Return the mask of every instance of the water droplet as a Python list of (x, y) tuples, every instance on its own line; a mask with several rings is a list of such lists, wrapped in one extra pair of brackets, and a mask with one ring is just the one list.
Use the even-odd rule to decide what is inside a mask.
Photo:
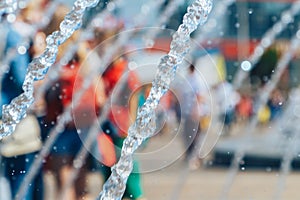
[(8, 14), (7, 17), (7, 21), (10, 23), (14, 23), (16, 19), (16, 15), (14, 14)]
[(20, 55), (24, 55), (27, 51), (26, 47), (24, 46), (19, 46), (17, 50)]
[(246, 60), (247, 61), (243, 61), (241, 64), (241, 68), (245, 71), (250, 71), (252, 67), (251, 63), (250, 62)]

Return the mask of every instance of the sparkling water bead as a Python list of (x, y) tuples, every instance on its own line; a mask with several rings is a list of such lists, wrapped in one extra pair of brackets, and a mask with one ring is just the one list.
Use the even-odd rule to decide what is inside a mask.
[[(179, 59), (183, 57), (189, 50), (191, 45), (189, 37), (186, 37), (185, 35), (177, 33), (176, 32), (173, 36), (173, 39), (170, 45), (171, 49), (169, 53), (169, 55), (172, 55), (176, 58), (174, 59)], [(188, 28), (185, 26), (181, 26), (179, 27), (185, 29), (184, 31), (189, 31), (184, 27)], [(182, 29), (178, 29), (180, 30)]]
[(77, 6), (83, 7), (84, 8), (89, 7), (93, 7), (97, 5), (99, 1), (100, 0), (78, 0), (76, 1), (75, 1), (74, 5)]
[(4, 105), (2, 109), (3, 109), (2, 115), (3, 121), (4, 123), (9, 122), (7, 123), (14, 122), (18, 122), (19, 112), (20, 111), (13, 106), (11, 105)]
[(34, 58), (32, 62), (29, 64), (28, 71), (30, 71), (34, 78), (34, 80), (41, 80), (44, 78), (46, 71), (47, 73), (48, 66), (46, 66), (42, 63), (41, 62), (40, 58)]
[(2, 133), (0, 137), (0, 141), (1, 140), (5, 137), (9, 135), (9, 134), (15, 130), (16, 126), (16, 124), (8, 124), (5, 126), (1, 126), (0, 129), (1, 133)]
[(159, 103), (160, 99), (167, 91), (169, 87), (166, 85), (165, 87), (161, 87), (156, 81), (155, 79), (152, 83), (152, 87), (150, 91), (149, 95), (146, 101), (146, 105), (150, 107), (151, 109), (155, 109)]
[[(210, 0), (197, 0), (195, 3), (190, 6), (189, 6), (187, 11), (189, 12), (189, 10), (196, 9), (201, 9), (202, 13), (202, 14), (204, 17), (208, 17), (208, 15), (211, 11), (213, 6), (213, 2)], [(200, 21), (199, 24), (199, 25), (203, 25)]]
[(82, 14), (73, 10), (71, 12), (66, 15), (64, 19), (60, 25), (60, 27), (61, 33), (67, 37), (70, 37), (73, 33), (76, 30), (81, 26), (82, 20)]
[[(175, 67), (169, 63), (168, 62), (170, 58), (170, 55), (167, 55), (161, 59), (161, 63), (159, 64), (157, 74), (156, 74), (154, 82), (156, 82), (158, 87), (164, 87), (165, 89), (169, 88), (168, 86), (174, 78), (176, 73), (176, 67)], [(165, 93), (166, 91), (162, 92)]]
[(150, 108), (146, 105), (144, 105), (139, 108), (138, 107), (138, 111), (137, 118), (135, 123), (135, 127), (140, 136), (141, 136), (145, 139), (153, 135), (155, 131), (156, 127), (156, 120), (155, 111), (152, 109), (147, 109)]
[(48, 36), (47, 35), (46, 42), (48, 47), (51, 48), (53, 46), (58, 46), (62, 44), (66, 39), (66, 35), (65, 37), (60, 31), (56, 31), (54, 32)]
[(189, 28), (189, 32), (192, 32), (196, 29), (199, 22), (198, 22), (200, 18), (201, 17), (197, 17), (198, 15), (193, 14), (195, 13), (187, 13), (183, 18), (184, 24), (188, 24)]
[(131, 171), (132, 171), (133, 167), (133, 163), (131, 162), (132, 158), (132, 155), (126, 155), (121, 157), (119, 162), (115, 165), (112, 167), (112, 171), (113, 171), (118, 174), (123, 178), (121, 179), (124, 179), (129, 176)]
[(51, 65), (55, 62), (58, 51), (58, 50), (57, 46), (52, 46), (54, 47), (47, 47), (43, 54), (41, 55), (40, 60), (43, 65), (47, 68), (51, 67)]
[[(133, 154), (133, 153), (139, 146), (143, 141), (144, 138), (142, 136), (138, 135), (134, 134), (136, 135), (131, 134), (134, 132), (136, 133), (136, 130), (133, 130), (129, 131), (129, 133), (130, 135), (125, 139), (123, 143), (122, 154), (124, 155), (128, 155)], [(135, 127), (132, 127), (132, 129), (135, 129)]]
[(190, 24), (191, 28), (191, 32), (192, 31), (196, 29), (198, 24), (202, 25), (203, 24), (206, 22), (208, 15), (211, 11), (212, 7), (212, 2), (210, 1), (204, 0), (200, 0), (196, 2), (187, 9), (188, 13), (185, 15), (183, 21), (184, 19), (185, 24)]
[(27, 73), (29, 74), (26, 74), (24, 82), (22, 88), (25, 94), (28, 95), (33, 95), (33, 87), (34, 77), (32, 73)]
[(17, 108), (18, 106), (18, 109), (22, 110), (22, 113), (26, 113), (27, 112), (23, 110), (27, 108), (28, 108), (30, 104), (32, 104), (34, 100), (34, 99), (30, 97), (32, 96), (28, 96), (24, 93), (22, 93), (19, 97), (12, 100), (12, 105), (16, 106)]
[[(105, 183), (102, 194), (99, 199), (102, 200), (120, 200), (126, 188), (126, 184), (125, 184), (123, 179), (114, 171), (112, 171), (112, 173), (108, 180), (106, 185)], [(127, 182), (127, 179), (126, 180)]]
[(29, 106), (28, 105), (32, 104), (33, 100), (34, 99), (29, 96), (28, 96), (23, 93), (18, 97), (14, 99), (13, 100), (10, 105), (4, 105), (3, 108), (3, 119), (6, 119), (2, 122), (8, 122), (5, 120), (11, 121), (14, 123), (19, 123), (26, 115), (26, 110)]

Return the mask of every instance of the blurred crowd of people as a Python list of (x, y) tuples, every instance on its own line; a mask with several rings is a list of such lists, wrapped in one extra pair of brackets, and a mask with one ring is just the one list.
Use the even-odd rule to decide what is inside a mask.
[[(111, 108), (104, 122), (99, 125), (99, 135), (96, 140), (93, 152), (84, 160), (79, 175), (74, 184), (60, 195), (72, 170), (74, 158), (83, 146), (83, 142), (93, 123), (102, 111), (104, 105), (113, 93), (118, 82), (126, 72), (128, 63), (126, 56), (120, 54), (121, 49), (112, 56), (112, 62), (102, 74), (91, 76), (91, 84), (83, 92), (79, 101), (78, 105), (72, 105), (74, 101), (74, 95), (81, 90), (87, 76), (97, 74), (96, 67), (102, 67), (100, 58), (104, 53), (104, 49), (114, 42), (115, 38), (106, 41), (117, 33), (123, 24), (110, 16), (98, 24), (93, 33), (91, 39), (78, 43), (77, 50), (72, 59), (64, 64), (58, 72), (59, 76), (42, 95), (35, 95), (35, 102), (27, 116), (35, 116), (29, 119), (39, 122), (39, 127), (34, 130), (38, 133), (32, 137), (39, 137), (43, 143), (49, 138), (57, 122), (59, 116), (71, 106), (72, 107), (71, 118), (55, 141), (38, 174), (29, 186), (24, 198), (29, 200), (36, 199), (40, 200), (44, 198), (43, 174), (47, 172), (54, 175), (57, 194), (55, 198), (70, 199), (88, 199), (86, 187), (86, 174), (91, 171), (100, 171), (106, 181), (110, 175), (110, 168), (118, 160), (123, 141), (126, 136), (129, 125), (135, 117), (137, 107), (143, 103), (144, 91), (131, 95), (139, 86), (139, 81), (134, 72), (129, 72), (120, 91), (118, 101), (110, 103)], [(5, 58), (11, 50), (17, 48), (18, 52), (8, 64), (7, 71), (2, 77), (1, 86), (1, 105), (7, 104), (22, 92), (22, 86), (28, 65), (32, 59), (40, 55), (46, 47), (45, 41), (46, 36), (59, 29), (59, 25), (70, 8), (63, 5), (58, 6), (49, 23), (45, 28), (36, 30), (35, 25), (43, 20), (43, 13), (51, 1), (40, 0), (30, 3), (16, 15), (16, 19), (11, 19), (12, 15), (3, 16), (0, 30), (7, 34), (1, 36), (5, 42), (1, 43), (1, 59)], [(15, 198), (23, 180), (42, 146), (34, 149), (25, 149), (19, 152), (11, 151), (5, 154), (5, 148), (9, 147), (15, 138), (12, 136), (1, 143), (1, 173), (9, 183), (8, 187), (12, 194), (6, 193), (6, 199)], [(134, 160), (134, 172), (129, 177), (124, 198), (135, 199), (141, 199), (145, 196), (142, 187), (138, 162)], [(77, 31), (70, 39), (59, 47), (59, 52), (57, 56), (57, 63), (60, 62), (70, 45), (79, 39), (81, 32)], [(20, 47), (26, 40), (30, 40), (30, 47), (20, 52)], [(35, 83), (35, 92), (47, 81), (48, 77), (41, 81)], [(29, 130), (19, 130), (24, 136)], [(28, 129), (33, 129), (32, 122), (29, 122)], [(26, 142), (22, 141), (18, 148)], [(21, 120), (21, 124), (26, 123)], [(96, 47), (101, 44), (101, 47)]]
[[(107, 101), (110, 101), (110, 110), (105, 120), (99, 126), (99, 133), (95, 142), (92, 152), (84, 162), (74, 186), (65, 191), (63, 199), (87, 199), (86, 176), (89, 171), (100, 171), (106, 181), (110, 174), (110, 167), (115, 164), (120, 155), (123, 142), (130, 124), (135, 120), (136, 110), (144, 103), (149, 91), (149, 85), (140, 88), (140, 80), (134, 71), (128, 71), (128, 59), (121, 53), (121, 49), (112, 56), (112, 61), (104, 72), (91, 78), (92, 84), (83, 91), (78, 105), (74, 105), (74, 95), (79, 92), (90, 74), (95, 74), (95, 67), (101, 67), (100, 57), (104, 55), (105, 51), (116, 39), (114, 35), (122, 28), (122, 23), (113, 18), (109, 17), (100, 22), (94, 30), (92, 38), (78, 43), (78, 48), (72, 59), (65, 64), (59, 72), (59, 77), (41, 96), (35, 96), (35, 101), (29, 115), (34, 117), (39, 124), (38, 135), (43, 143), (48, 139), (61, 114), (72, 105), (72, 118), (66, 125), (64, 130), (59, 135), (46, 158), (38, 174), (32, 182), (24, 199), (28, 200), (35, 199), (40, 200), (44, 198), (43, 176), (45, 172), (54, 174), (58, 195), (61, 191), (72, 170), (74, 158), (83, 146), (83, 142), (91, 126), (98, 116), (102, 114), (103, 108)], [(209, 88), (203, 89), (202, 85), (195, 74), (198, 68), (192, 64), (187, 71), (186, 79), (190, 89), (183, 90), (181, 84), (178, 90), (179, 98), (169, 92), (162, 102), (164, 107), (176, 116), (176, 123), (183, 119), (183, 144), (186, 150), (186, 159), (190, 160), (198, 146), (200, 135), (208, 128), (209, 118), (212, 114), (209, 108), (211, 106), (207, 91), (215, 93), (216, 103), (219, 107), (218, 116), (225, 121), (224, 135), (229, 134), (231, 125), (237, 122), (249, 120), (253, 114), (255, 102), (255, 98), (249, 93), (236, 92), (228, 81), (223, 81)], [(18, 53), (8, 64), (7, 70), (1, 78), (1, 105), (8, 104), (11, 100), (22, 92), (22, 85), (28, 65), (32, 59), (40, 55), (46, 46), (45, 41), (46, 36), (58, 29), (59, 24), (69, 9), (63, 5), (58, 6), (48, 26), (40, 30), (35, 30), (34, 25), (40, 22), (49, 2), (43, 0), (28, 5), (17, 14), (15, 19), (11, 19), (7, 16), (3, 17), (0, 28), (2, 41), (0, 49), (1, 61), (5, 58), (10, 50), (18, 47), (26, 39), (30, 39), (30, 46), (26, 50), (18, 49)], [(38, 144), (36, 149), (27, 149), (22, 152), (12, 152), (8, 155), (3, 153), (1, 157), (1, 174), (8, 180), (11, 193), (9, 196), (15, 197), (26, 174), (42, 146)], [(284, 101), (284, 98), (280, 90), (275, 90), (272, 95), (266, 107), (260, 111), (259, 117), (262, 123), (266, 123), (280, 115)], [(141, 177), (139, 173), (139, 163), (135, 159), (133, 172), (128, 180), (124, 197), (131, 199), (144, 199)], [(60, 46), (57, 58), (57, 63), (63, 57), (69, 46), (80, 38), (81, 31), (77, 31), (69, 40)], [(35, 84), (35, 92), (47, 81), (47, 78)], [(13, 138), (2, 141), (2, 147), (8, 146)], [(21, 130), (25, 135), (28, 130)], [(169, 129), (161, 129), (165, 131)]]

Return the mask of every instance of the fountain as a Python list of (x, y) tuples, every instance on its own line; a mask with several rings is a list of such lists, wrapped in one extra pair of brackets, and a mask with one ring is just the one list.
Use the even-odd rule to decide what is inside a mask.
[(98, 2), (97, 0), (93, 1), (75, 1), (72, 11), (68, 13), (60, 25), (60, 31), (57, 31), (48, 36), (46, 40), (47, 45), (46, 49), (42, 55), (37, 58), (34, 58), (30, 64), (27, 72), (23, 86), (24, 93), (23, 93), (14, 99), (12, 101), (9, 105), (4, 105), (2, 115), (2, 123), (0, 127), (0, 139), (4, 137), (9, 136), (15, 129), (17, 124), (26, 116), (26, 112), (29, 107), (34, 101), (33, 96), (33, 82), (39, 80), (43, 79), (46, 73), (49, 68), (55, 61), (57, 54), (58, 50), (58, 46), (60, 45), (73, 34), (74, 31), (80, 28), (82, 17), (86, 8), (95, 6)]
[(112, 168), (112, 173), (110, 177), (104, 185), (103, 189), (98, 198), (100, 200), (121, 199), (124, 192), (127, 179), (133, 167), (133, 160), (132, 156), (135, 150), (140, 146), (142, 142), (153, 134), (155, 130), (155, 115), (154, 110), (157, 106), (161, 97), (166, 93), (173, 78), (174, 78), (177, 66), (181, 63), (184, 56), (188, 51), (189, 48), (188, 43), (190, 34), (197, 28), (198, 24), (204, 24), (206, 21), (212, 7), (212, 3), (209, 1), (195, 1), (192, 5), (188, 7), (188, 11), (183, 18), (183, 24), (180, 25), (178, 31), (173, 35), (173, 39), (170, 45), (171, 49), (168, 55), (161, 59), (156, 76), (152, 84), (153, 85), (144, 105), (138, 110), (136, 121), (130, 127), (128, 131), (128, 135), (124, 142), (120, 159)]
[[(126, 43), (129, 38), (134, 32), (130, 34), (122, 34), (115, 43), (115, 44), (109, 47), (101, 59), (103, 61), (101, 62), (103, 67), (95, 68), (91, 72), (86, 78), (83, 83), (81, 89), (74, 95), (72, 104), (69, 105), (64, 111), (59, 118), (60, 119), (56, 125), (52, 129), (49, 134), (49, 138), (44, 145), (43, 149), (41, 151), (38, 156), (35, 160), (31, 168), (27, 174), (23, 182), (17, 195), (17, 198), (22, 198), (26, 191), (29, 184), (36, 174), (41, 165), (43, 160), (48, 154), (54, 142), (60, 133), (65, 129), (65, 125), (71, 120), (72, 108), (77, 107), (84, 92), (93, 82), (93, 77), (97, 74), (102, 74), (107, 67), (112, 57), (119, 48)], [(141, 20), (147, 18), (147, 12), (141, 12), (138, 17), (140, 20), (136, 26), (139, 26), (143, 21)], [(163, 1), (157, 1), (153, 3), (153, 7), (159, 7)], [(102, 16), (108, 14), (106, 9), (103, 14), (99, 15)], [(72, 51), (67, 54), (70, 59), (69, 55), (76, 52)], [(76, 44), (70, 47), (75, 50)], [(62, 67), (61, 63), (59, 67)], [(58, 77), (54, 77), (53, 80)], [(54, 73), (58, 74), (56, 71)], [(56, 70), (60, 70), (59, 68)]]
[[(113, 51), (114, 51), (125, 42), (127, 41), (128, 35), (126, 35), (122, 38), (121, 36), (119, 40), (115, 43), (119, 45), (114, 45), (111, 49), (110, 48), (104, 56), (103, 55), (104, 59), (102, 60), (107, 61), (103, 63), (105, 63), (109, 60), (109, 56), (113, 55)], [(54, 129), (57, 133), (61, 131), (63, 128), (66, 119), (67, 122), (68, 118), (66, 118), (70, 113), (70, 109), (66, 109), (65, 114), (64, 112), (60, 120)], [(55, 138), (53, 137), (51, 138), (50, 136), (50, 138), (47, 142), (40, 155), (46, 155), (47, 151), (51, 145)], [(20, 192), (17, 196), (17, 198), (22, 198), (23, 195), (27, 188), (21, 187), (21, 191)], [(41, 156), (37, 159), (36, 159), (34, 164), (33, 165), (35, 169), (38, 165), (37, 164), (42, 161), (41, 157), (43, 156)], [(188, 32), (186, 33), (189, 33), (193, 31), (193, 29), (195, 29), (196, 24), (194, 24), (194, 27), (186, 27)], [(76, 102), (76, 98), (78, 101), (79, 96), (81, 95), (80, 92), (79, 92), (75, 99), (73, 103)], [(28, 179), (25, 179), (24, 184), (22, 185), (27, 185), (27, 182), (31, 180)], [(204, 17), (207, 17), (207, 14), (203, 11), (201, 11), (205, 13), (198, 13), (204, 15)], [(188, 23), (189, 18), (187, 17), (184, 19), (186, 20), (185, 23)], [(175, 63), (178, 62), (181, 62), (180, 59), (177, 61), (175, 59)], [(197, 11), (193, 9), (197, 9), (191, 7), (192, 10), (190, 11)], [(161, 95), (167, 91), (160, 91), (162, 92)], [(82, 85), (86, 86), (89, 84), (84, 84)], [(172, 50), (175, 51), (170, 53), (176, 53), (176, 51)], [(27, 177), (32, 177), (29, 175), (27, 175)], [(185, 51), (181, 52), (181, 53), (185, 53)], [(30, 170), (30, 172), (33, 172), (33, 170)], [(154, 101), (157, 103), (158, 103), (158, 101)], [(205, 20), (202, 21), (202, 22), (203, 23)], [(194, 23), (196, 22), (192, 21), (190, 22), (194, 22)], [(173, 43), (174, 45), (177, 43)], [(89, 80), (91, 79), (87, 79), (85, 80)], [(85, 89), (84, 87), (82, 91)], [(184, 26), (183, 24), (182, 29)], [(159, 2), (158, 6), (160, 4)], [(50, 135), (52, 135), (51, 132)]]
[[(190, 35), (196, 28), (198, 24), (204, 25), (212, 6), (210, 0), (196, 0), (189, 8), (178, 30), (173, 36), (170, 53), (162, 58), (157, 71), (150, 94), (145, 103), (138, 111), (137, 119), (129, 129), (128, 137), (125, 141), (122, 151), (122, 155), (118, 163), (112, 167), (112, 175), (104, 185), (103, 190), (99, 195), (98, 199), (121, 199), (127, 179), (132, 169), (132, 160), (133, 154), (143, 141), (153, 135), (155, 130), (155, 111), (161, 98), (169, 88), (169, 85), (174, 78), (176, 70), (190, 49)], [(72, 10), (65, 18), (60, 27), (60, 31), (55, 32), (47, 38), (47, 47), (44, 53), (30, 64), (23, 87), (24, 93), (12, 101), (10, 105), (3, 106), (3, 123), (0, 128), (0, 139), (13, 133), (16, 124), (26, 116), (26, 112), (33, 100), (33, 81), (43, 79), (48, 69), (55, 61), (58, 46), (71, 36), (74, 31), (80, 27), (82, 16), (86, 7), (94, 6), (98, 1), (83, 1), (77, 0)], [(66, 108), (59, 121), (51, 131), (50, 136), (26, 177), (15, 199), (22, 199), (30, 182), (40, 167), (44, 158), (48, 153), (55, 139), (64, 128), (66, 123), (71, 120), (72, 106), (76, 107), (83, 92), (91, 83), (92, 77), (96, 74), (103, 73), (110, 61), (113, 54), (127, 42), (136, 32), (134, 31), (125, 34), (121, 33), (115, 43), (105, 50), (105, 54), (101, 58), (103, 65), (87, 76), (81, 90), (75, 94), (73, 104)], [(251, 70), (252, 66), (257, 62), (266, 48), (270, 46), (277, 36), (300, 10), (300, 1), (296, 1), (291, 8), (283, 14), (281, 19), (271, 30), (266, 33), (254, 52), (243, 64), (248, 66), (247, 70)], [(299, 30), (290, 43), (290, 48), (282, 57), (272, 78), (259, 94), (260, 98), (257, 108), (261, 108), (266, 102), (271, 92), (275, 87), (284, 70), (296, 51), (300, 43), (300, 35)], [(85, 141), (85, 148), (82, 148), (74, 160), (73, 171), (61, 195), (66, 191), (75, 179), (98, 131), (99, 124), (106, 118), (109, 108), (108, 102), (104, 107), (101, 115), (93, 124)], [(249, 125), (243, 144), (249, 145), (238, 147), (224, 187), (220, 198), (226, 199), (240, 166), (242, 160), (252, 140), (250, 136), (251, 132), (258, 123), (257, 117), (254, 117)], [(49, 78), (46, 82), (37, 92), (37, 96), (41, 96), (49, 86), (58, 78), (61, 67), (70, 60), (75, 52), (79, 42), (84, 41), (90, 37), (89, 33), (94, 29), (93, 24), (89, 24), (88, 28), (83, 32), (77, 42), (69, 46), (68, 50), (60, 61), (56, 63), (55, 70), (49, 71)], [(283, 191), (285, 179), (290, 170), (291, 162), (297, 152), (296, 141), (290, 141), (287, 146), (292, 146), (292, 149), (286, 149), (283, 158), (282, 169), (274, 197), (276, 199), (280, 199)], [(162, 13), (156, 25), (161, 26), (165, 24), (178, 5), (182, 4), (183, 0), (173, 0)], [(209, 20), (219, 20), (227, 9), (235, 0), (225, 0), (216, 5), (217, 14)], [(203, 43), (215, 27), (208, 22), (201, 30), (196, 37), (197, 43)], [(150, 48), (160, 29), (155, 29), (146, 33), (144, 39)], [(116, 8), (122, 0), (111, 2), (115, 6), (107, 6), (113, 10), (107, 9), (95, 17), (100, 19)], [(147, 18), (147, 8), (139, 16), (136, 24), (132, 24), (132, 28), (139, 27)], [(246, 76), (244, 71), (238, 73), (235, 82), (236, 89), (240, 87)], [(151, 8), (159, 8), (164, 1), (151, 2)], [(15, 51), (3, 61), (5, 67), (17, 52)], [(285, 118), (297, 122), (298, 118), (287, 113)], [(295, 127), (289, 127), (294, 133), (299, 129)], [(49, 9), (47, 16), (51, 16), (54, 10)], [(296, 133), (291, 136), (298, 141)], [(295, 106), (296, 102), (291, 102), (291, 108)], [(5, 12), (11, 6), (7, 4)], [(51, 9), (55, 9), (55, 1)]]
[[(69, 179), (66, 182), (65, 186), (62, 191), (62, 196), (76, 178), (78, 175), (79, 171), (82, 166), (82, 164), (81, 160), (85, 160), (88, 154), (88, 152), (91, 148), (92, 144), (98, 133), (98, 127), (100, 123), (101, 125), (108, 116), (110, 108), (110, 104), (112, 96), (109, 96), (109, 97), (104, 106), (100, 116), (99, 116), (97, 120), (95, 120), (92, 126), (92, 127), (87, 135), (86, 139), (84, 139), (84, 148), (81, 148), (80, 152), (79, 152), (74, 160), (73, 169)], [(162, 16), (155, 26), (160, 27), (165, 24), (174, 12), (179, 5), (183, 3), (183, 1), (181, 0), (176, 0), (172, 2), (171, 2), (163, 12), (161, 16)], [(156, 28), (157, 29), (152, 29), (147, 32), (144, 41), (145, 39), (145, 46), (148, 46), (149, 42), (154, 40), (156, 36), (161, 30)], [(124, 80), (127, 79), (123, 77), (123, 78), (119, 84), (120, 85), (121, 85), (113, 95), (117, 97), (115, 98), (119, 98), (120, 89), (121, 91), (124, 84)], [(152, 42), (149, 43), (152, 44)]]

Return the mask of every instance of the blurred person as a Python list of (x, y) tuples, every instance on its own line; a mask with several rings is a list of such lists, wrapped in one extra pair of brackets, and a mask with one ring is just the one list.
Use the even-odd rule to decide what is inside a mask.
[(241, 96), (240, 100), (236, 106), (237, 120), (240, 122), (244, 122), (250, 118), (252, 116), (253, 112), (253, 101), (250, 95), (248, 94), (241, 94)]
[(259, 109), (257, 114), (258, 120), (260, 124), (258, 125), (267, 125), (270, 120), (271, 114), (271, 113), (270, 109), (268, 105), (267, 105), (263, 106), (263, 107)]
[(278, 118), (281, 114), (283, 109), (283, 104), (284, 106), (285, 99), (282, 93), (283, 92), (279, 90), (281, 89), (276, 89), (273, 91), (272, 92), (268, 101), (267, 104), (270, 110), (270, 120), (272, 121)]
[[(112, 102), (111, 112), (109, 118), (109, 122), (111, 122), (115, 130), (111, 132), (112, 141), (115, 146), (115, 156), (117, 161), (121, 154), (121, 150), (124, 140), (127, 135), (127, 131), (130, 125), (136, 117), (136, 111), (139, 104), (138, 95), (130, 95), (138, 88), (138, 79), (134, 72), (130, 71), (123, 86), (119, 86), (123, 88), (122, 89), (121, 93), (117, 99), (117, 100)], [(103, 74), (103, 78), (105, 87), (106, 95), (108, 96), (112, 94), (118, 81), (126, 70), (128, 63), (126, 59), (122, 57), (117, 60), (110, 65), (107, 71)], [(131, 199), (139, 199), (143, 198), (143, 193), (140, 174), (139, 173), (139, 165), (137, 160), (134, 160), (133, 171), (130, 175), (127, 182), (124, 197)], [(109, 167), (103, 166), (101, 170), (104, 176), (104, 179), (107, 180), (111, 173)], [(106, 154), (106, 151), (100, 147), (102, 149), (102, 153)]]
[[(177, 114), (178, 117), (182, 116), (184, 121), (183, 124), (183, 132), (182, 134), (183, 138), (183, 142), (185, 150), (185, 159), (188, 163), (191, 169), (197, 169), (200, 165), (200, 159), (195, 154), (200, 143), (200, 136), (202, 127), (201, 120), (201, 116), (206, 115), (206, 109), (204, 103), (204, 92), (203, 83), (202, 83), (194, 65), (192, 63), (188, 68), (188, 70), (185, 81), (186, 80), (188, 85), (182, 90), (183, 85), (181, 83), (179, 86), (180, 102), (184, 103), (180, 104), (181, 108), (180, 114)], [(199, 127), (194, 127), (197, 125)], [(180, 109), (176, 109), (177, 111)]]
[[(96, 117), (97, 111), (103, 102), (101, 99), (104, 95), (101, 91), (101, 87), (97, 87), (101, 84), (96, 78), (92, 85), (86, 90), (84, 92), (81, 98), (78, 106), (72, 108), (72, 121), (67, 124), (65, 129), (56, 140), (47, 159), (46, 170), (48, 170), (55, 175), (56, 182), (58, 190), (62, 189), (71, 171), (73, 164), (73, 160), (82, 146), (82, 139), (84, 139), (89, 129)], [(45, 119), (45, 124), (55, 124), (56, 118), (72, 103), (74, 94), (79, 91), (82, 86), (83, 81), (85, 77), (85, 74), (81, 72), (80, 66), (81, 66), (77, 56), (75, 56), (73, 60), (68, 63), (63, 69), (61, 76), (58, 82), (58, 87), (52, 91), (52, 87), (46, 95), (49, 97), (46, 97), (48, 107)], [(86, 174), (88, 170), (88, 164), (87, 160), (82, 160), (84, 164), (76, 181), (75, 182), (75, 187), (70, 188), (64, 198), (69, 199), (81, 199), (87, 197), (86, 184)]]
[[(108, 179), (111, 173), (110, 167), (116, 163), (121, 154), (121, 149), (129, 127), (135, 118), (137, 109), (139, 105), (138, 95), (132, 95), (135, 90), (139, 87), (139, 81), (135, 72), (131, 71), (127, 72), (128, 68), (128, 61), (126, 56), (122, 55), (122, 48), (112, 56), (112, 62), (103, 74), (102, 78), (104, 85), (105, 94), (107, 98), (117, 90), (116, 87), (121, 87), (119, 96), (111, 101), (111, 110), (109, 115), (105, 122), (101, 126), (102, 130), (98, 137), (98, 146), (96, 150), (98, 154), (102, 154), (100, 160), (103, 164), (100, 168), (100, 170), (103, 175), (105, 181)], [(109, 15), (106, 19), (96, 19), (93, 23), (96, 27), (94, 32), (95, 38), (89, 41), (90, 48), (92, 49), (92, 53), (89, 56), (89, 62), (95, 66), (100, 67), (102, 61), (98, 58), (104, 55), (106, 48), (112, 45), (116, 38), (114, 37), (122, 27), (123, 23), (114, 17)], [(142, 199), (144, 195), (142, 188), (141, 179), (139, 172), (139, 165), (137, 160), (134, 160), (133, 169), (134, 173), (131, 173), (127, 181), (125, 193), (123, 197), (131, 199)], [(118, 85), (119, 82), (123, 82), (123, 85)]]
[(214, 86), (214, 90), (216, 95), (216, 102), (219, 107), (220, 120), (223, 120), (224, 126), (223, 135), (229, 135), (231, 126), (235, 119), (235, 108), (239, 101), (240, 101), (240, 97), (239, 93), (235, 91), (232, 85), (232, 84), (225, 80), (221, 82)]
[[(65, 128), (59, 135), (55, 141), (47, 158), (44, 166), (45, 170), (54, 176), (57, 191), (57, 195), (61, 193), (61, 190), (64, 186), (73, 167), (73, 160), (83, 145), (82, 142), (88, 132), (91, 125), (96, 118), (97, 112), (104, 102), (104, 92), (100, 78), (96, 76), (92, 81), (90, 87), (83, 92), (79, 105), (72, 107), (71, 114), (71, 121), (66, 124)], [(48, 138), (52, 128), (56, 125), (58, 116), (64, 112), (68, 106), (72, 106), (73, 98), (74, 94), (78, 92), (82, 86), (83, 82), (87, 75), (91, 73), (91, 66), (85, 60), (87, 56), (87, 43), (81, 42), (74, 56), (59, 72), (60, 78), (50, 86), (43, 97), (37, 97), (38, 101), (37, 106), (40, 110), (41, 115), (40, 120), (44, 141)], [(67, 190), (63, 197), (65, 199), (81, 199), (88, 198), (86, 187), (86, 175), (89, 168), (89, 159), (82, 160), (83, 164), (78, 177), (72, 187)], [(44, 37), (59, 28), (59, 24), (69, 10), (64, 5), (59, 5), (48, 27), (44, 31)], [(69, 47), (69, 45), (79, 39), (80, 32), (76, 31), (67, 41), (60, 45), (57, 57), (58, 63)], [(43, 83), (42, 80), (36, 87)], [(49, 70), (58, 70), (52, 68)]]

